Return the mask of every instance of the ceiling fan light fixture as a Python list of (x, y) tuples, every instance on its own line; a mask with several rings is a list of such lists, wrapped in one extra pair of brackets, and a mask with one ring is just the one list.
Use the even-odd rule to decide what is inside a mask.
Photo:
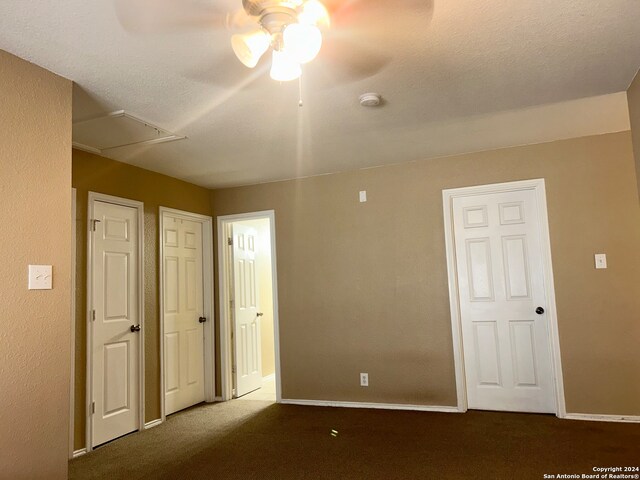
[(231, 37), (231, 42), (233, 50), (239, 60), (246, 66), (250, 68), (254, 68), (264, 53), (269, 49), (271, 42), (271, 37), (263, 30), (261, 29), (256, 31), (245, 34), (236, 34)]
[(274, 50), (271, 70), (270, 75), (273, 80), (284, 82), (295, 80), (301, 76), (302, 72), (300, 65), (285, 51)]
[(271, 49), (273, 50), (271, 77), (278, 81), (289, 81), (299, 78), (302, 72), (301, 65), (312, 61), (320, 52), (323, 41), (321, 28), (329, 25), (329, 15), (327, 10), (319, 0), (242, 0), (244, 11), (247, 17), (252, 17), (259, 25), (259, 29), (246, 33), (232, 34), (231, 41), (233, 50), (238, 59), (247, 67), (254, 68), (265, 53)]
[(295, 23), (287, 26), (283, 33), (283, 37), (284, 47), (289, 55), (298, 63), (303, 64), (310, 62), (318, 55), (322, 45), (322, 35), (319, 29), (313, 25)]

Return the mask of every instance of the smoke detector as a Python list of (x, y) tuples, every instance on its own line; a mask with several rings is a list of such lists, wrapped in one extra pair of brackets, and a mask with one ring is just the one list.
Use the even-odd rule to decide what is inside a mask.
[(360, 96), (360, 105), (366, 107), (375, 107), (381, 105), (382, 98), (380, 94), (374, 93), (365, 93)]

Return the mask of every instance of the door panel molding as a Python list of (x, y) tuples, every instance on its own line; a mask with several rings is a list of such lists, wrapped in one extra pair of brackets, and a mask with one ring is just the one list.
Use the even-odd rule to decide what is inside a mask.
[(93, 303), (93, 270), (92, 221), (94, 217), (95, 201), (136, 209), (138, 237), (137, 254), (137, 263), (138, 275), (136, 289), (138, 301), (138, 318), (141, 329), (137, 337), (139, 357), (138, 366), (138, 416), (139, 420), (138, 431), (144, 430), (144, 414), (145, 396), (144, 389), (145, 381), (144, 374), (145, 370), (144, 361), (144, 265), (144, 203), (137, 201), (89, 191), (88, 195), (87, 218), (86, 226), (87, 230), (87, 301), (86, 318), (87, 326), (87, 362), (85, 415), (86, 423), (86, 451), (90, 452), (93, 448), (93, 427), (92, 416), (93, 388), (93, 331), (92, 312), (94, 308)]
[(209, 403), (216, 401), (215, 390), (215, 316), (213, 291), (215, 287), (213, 269), (213, 217), (166, 207), (159, 207), (159, 301), (160, 323), (160, 386), (161, 422), (166, 420), (165, 376), (164, 307), (164, 248), (165, 240), (171, 241), (164, 238), (164, 229), (165, 215), (202, 224), (202, 240), (203, 288), (204, 316), (208, 319), (204, 324), (204, 367), (205, 401)]
[[(463, 412), (467, 410), (468, 404), (462, 341), (462, 330), (459, 297), (458, 274), (456, 264), (453, 200), (457, 198), (480, 195), (531, 190), (535, 192), (540, 233), (540, 244), (543, 267), (544, 289), (547, 301), (548, 334), (551, 352), (551, 366), (553, 374), (556, 414), (560, 419), (567, 416), (565, 402), (557, 318), (555, 292), (552, 267), (545, 184), (544, 178), (505, 183), (483, 185), (443, 190), (443, 204), (445, 239), (451, 317), (458, 411)], [(521, 220), (513, 216), (517, 211), (503, 211), (503, 221), (514, 222)], [(504, 207), (516, 207), (511, 204)]]
[(279, 320), (278, 297), (275, 211), (273, 210), (221, 216), (216, 217), (217, 236), (218, 276), (219, 304), (218, 309), (220, 324), (221, 366), (221, 383), (222, 389), (220, 401), (227, 401), (232, 399), (232, 363), (231, 354), (232, 350), (231, 329), (229, 322), (229, 307), (230, 289), (228, 284), (229, 270), (233, 267), (230, 262), (231, 257), (227, 240), (229, 233), (229, 227), (233, 222), (262, 219), (268, 219), (270, 224), (272, 281), (274, 337), (275, 375), (276, 385), (276, 403), (282, 403), (279, 343)]

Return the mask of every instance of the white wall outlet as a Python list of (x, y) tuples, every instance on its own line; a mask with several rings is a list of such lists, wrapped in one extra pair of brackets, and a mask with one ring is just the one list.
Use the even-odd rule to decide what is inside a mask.
[(52, 289), (52, 265), (29, 265), (28, 276), (28, 289), (33, 290)]
[(359, 199), (360, 203), (364, 203), (367, 202), (367, 192), (365, 191), (360, 191), (359, 194)]
[(369, 386), (369, 380), (368, 373), (360, 373), (360, 386), (367, 387)]
[(595, 254), (595, 268), (598, 269), (606, 269), (607, 265), (606, 254)]

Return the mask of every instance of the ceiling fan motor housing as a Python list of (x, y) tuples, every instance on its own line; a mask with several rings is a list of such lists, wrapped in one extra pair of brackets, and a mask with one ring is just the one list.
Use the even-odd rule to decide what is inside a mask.
[(300, 2), (295, 2), (283, 0), (243, 0), (243, 9), (250, 15), (260, 17), (268, 11), (277, 10), (286, 10), (291, 11), (295, 16), (295, 9)]
[(243, 7), (248, 14), (254, 16), (259, 17), (259, 22), (262, 27), (273, 36), (281, 34), (286, 26), (297, 22), (297, 13), (292, 2), (267, 0), (243, 0)]

